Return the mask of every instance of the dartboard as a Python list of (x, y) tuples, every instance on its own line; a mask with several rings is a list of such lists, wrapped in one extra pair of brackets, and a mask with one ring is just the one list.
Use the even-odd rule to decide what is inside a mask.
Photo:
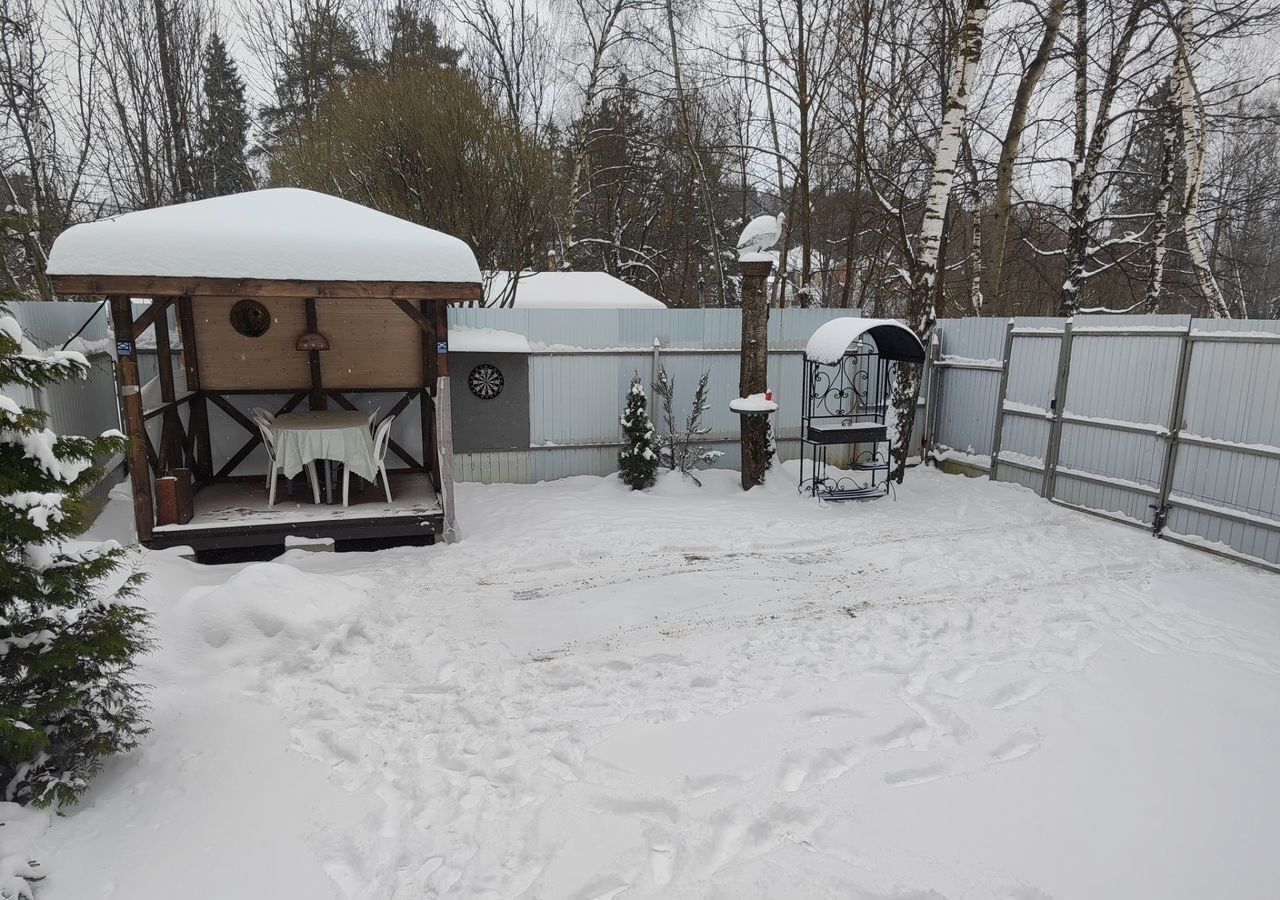
[(469, 375), (468, 382), (471, 392), (478, 398), (484, 400), (494, 399), (500, 394), (504, 386), (504, 379), (502, 373), (496, 366), (487, 363), (476, 366)]

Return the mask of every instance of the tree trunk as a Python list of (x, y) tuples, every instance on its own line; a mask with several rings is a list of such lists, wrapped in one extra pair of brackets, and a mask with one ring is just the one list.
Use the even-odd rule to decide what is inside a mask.
[(727, 305), (727, 286), (714, 215), (714, 210), (707, 178), (699, 152), (694, 143), (678, 48), (673, 4), (675, 0), (666, 0), (666, 15), (676, 97), (687, 150), (700, 188), (700, 194), (710, 241), (710, 246), (717, 274), (721, 306)]
[[(768, 352), (767, 329), (769, 307), (766, 285), (773, 264), (768, 262), (739, 262), (742, 282), (740, 373), (739, 396), (743, 397), (764, 392), (767, 388), (767, 372)], [(764, 415), (741, 415), (741, 481), (744, 491), (763, 483), (768, 462), (769, 444), (769, 418)]]
[(1112, 116), (1110, 111), (1120, 84), (1122, 72), (1129, 50), (1147, 4), (1139, 0), (1132, 0), (1128, 13), (1107, 63), (1098, 97), (1092, 131), (1087, 130), (1090, 101), (1088, 87), (1088, 4), (1083, 0), (1077, 0), (1076, 37), (1074, 50), (1075, 76), (1076, 130), (1066, 255), (1066, 276), (1061, 290), (1058, 315), (1070, 318), (1080, 309), (1088, 275), (1090, 224), (1094, 182), (1107, 146)]
[[(592, 120), (600, 90), (600, 78), (606, 53), (612, 41), (612, 33), (622, 12), (625, 0), (615, 0), (594, 39), (591, 64), (585, 89), (581, 119), (584, 131), (578, 135), (573, 151), (573, 159), (567, 192), (564, 229), (565, 239), (563, 250), (565, 268), (571, 268), (577, 210), (579, 203), (579, 188), (590, 142), (588, 133), (592, 126)], [(584, 26), (589, 25), (584, 7), (583, 9)], [(593, 32), (587, 27), (588, 35)]]
[(1143, 309), (1147, 314), (1154, 314), (1159, 311), (1167, 246), (1170, 212), (1175, 179), (1176, 152), (1178, 129), (1178, 118), (1171, 77), (1170, 89), (1165, 111), (1166, 121), (1162, 144), (1162, 156), (1158, 198), (1152, 224), (1152, 257), (1144, 300)]
[[(757, 0), (757, 19), (761, 40), (761, 55), (760, 66), (764, 82), (766, 109), (774, 151), (779, 207), (783, 205), (785, 179), (778, 121), (774, 100), (774, 92), (768, 48), (767, 18), (762, 0)], [(770, 304), (781, 308), (784, 302), (786, 277), (788, 266), (788, 248), (791, 224), (794, 220), (794, 209), (788, 208), (783, 230), (778, 243), (778, 264), (774, 279), (774, 295), (770, 299)]]
[[(967, 109), (981, 53), (989, 0), (968, 0), (963, 24), (959, 36), (933, 169), (933, 177), (926, 199), (920, 235), (911, 263), (907, 323), (927, 347), (936, 324), (935, 288), (938, 275), (940, 252), (951, 190), (962, 145)], [(922, 366), (902, 363), (898, 368), (888, 415), (892, 476), (899, 483), (903, 480), (921, 384)]]
[(1020, 149), (1020, 145), (1034, 91), (1050, 60), (1059, 32), (1067, 0), (1051, 0), (1045, 19), (1045, 30), (1036, 53), (1025, 70), (1017, 88), (1009, 124), (1002, 145), (997, 168), (996, 185), (991, 218), (991, 233), (993, 240), (986, 268), (986, 295), (993, 298), (999, 297), (1011, 212), (1014, 168)]
[(176, 188), (175, 200), (186, 201), (196, 197), (184, 104), (179, 95), (181, 75), (172, 45), (172, 37), (165, 0), (154, 0), (157, 37), (157, 46), (165, 105), (167, 113), (169, 137)]
[(1184, 0), (1177, 30), (1177, 48), (1174, 91), (1181, 116), (1186, 170), (1186, 191), (1184, 201), (1184, 234), (1191, 265), (1211, 317), (1230, 318), (1230, 310), (1210, 266), (1201, 231), (1199, 217), (1199, 203), (1207, 152), (1207, 129), (1203, 100), (1196, 86), (1190, 55), (1194, 34), (1193, 8), (1190, 0)]

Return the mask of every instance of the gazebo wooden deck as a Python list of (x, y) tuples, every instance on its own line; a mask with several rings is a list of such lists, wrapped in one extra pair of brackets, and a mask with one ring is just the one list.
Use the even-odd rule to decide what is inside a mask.
[[(58, 293), (88, 299), (105, 297), (110, 306), (138, 539), (149, 547), (188, 545), (198, 551), (284, 546), (288, 537), (422, 541), (455, 539), (449, 394), (447, 304), (481, 299), (480, 272), (470, 248), (456, 238), (326, 195), (291, 189), (258, 191), (133, 213), (68, 229), (53, 246), (47, 270)], [(381, 487), (357, 493), (350, 507), (285, 498), (268, 508), (264, 486), (262, 437), (250, 409), (260, 406), (277, 415), (297, 410), (372, 409), (396, 416), (388, 457), (394, 500), (388, 504)], [(155, 483), (157, 478), (190, 471), (195, 516), (185, 523), (156, 524)], [(155, 383), (140, 385), (136, 346), (153, 331), (159, 368)], [(181, 349), (181, 366), (172, 365), (173, 348)], [(149, 301), (136, 315), (139, 297)]]

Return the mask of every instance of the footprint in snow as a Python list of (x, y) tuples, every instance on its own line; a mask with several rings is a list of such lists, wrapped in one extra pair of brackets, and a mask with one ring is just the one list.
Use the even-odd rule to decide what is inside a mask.
[(1044, 681), (1037, 679), (1028, 679), (1003, 686), (992, 693), (989, 699), (993, 709), (1000, 710), (1011, 707), (1026, 701), (1036, 696), (1044, 690), (1047, 685)]
[(884, 780), (887, 785), (893, 787), (903, 787), (923, 784), (935, 781), (951, 773), (951, 769), (948, 765), (939, 763), (921, 767), (909, 768), (885, 773)]
[(674, 874), (676, 857), (676, 852), (674, 846), (664, 844), (651, 847), (650, 854), (650, 859), (654, 883), (658, 886), (665, 886), (670, 882)]
[(1030, 754), (1040, 746), (1040, 735), (1030, 731), (1016, 733), (996, 747), (990, 753), (991, 758), (997, 762), (1008, 762)]

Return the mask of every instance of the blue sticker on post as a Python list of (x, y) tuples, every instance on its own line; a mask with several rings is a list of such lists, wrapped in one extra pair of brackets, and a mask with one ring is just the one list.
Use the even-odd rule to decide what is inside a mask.
[(437, 344), (437, 354), (447, 354), (448, 350), (448, 341), (439, 341)]
[(127, 358), (134, 356), (134, 343), (130, 340), (117, 340), (117, 356)]

